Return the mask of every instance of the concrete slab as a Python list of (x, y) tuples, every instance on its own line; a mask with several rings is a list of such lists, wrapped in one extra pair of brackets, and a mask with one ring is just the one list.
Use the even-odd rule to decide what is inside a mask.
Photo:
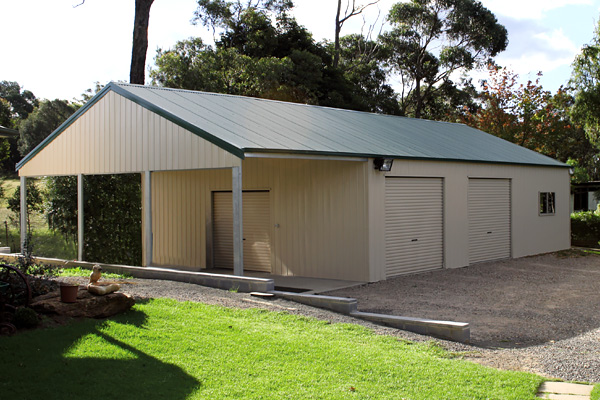
[(544, 399), (559, 400), (589, 400), (590, 396), (579, 395), (559, 394), (539, 393), (536, 397)]
[[(286, 288), (297, 290), (304, 290), (300, 293), (314, 294), (318, 294), (329, 291), (343, 289), (364, 284), (367, 282), (355, 281), (318, 278), (314, 278), (291, 276), (285, 276), (273, 275), (268, 273), (255, 271), (244, 271), (245, 276), (251, 277), (255, 277), (273, 280), (276, 288), (282, 291), (286, 291)], [(222, 269), (210, 269), (202, 272), (211, 272), (228, 275), (232, 274), (232, 270)]]
[(582, 395), (589, 396), (593, 390), (594, 386), (593, 385), (579, 384), (563, 382), (544, 382), (540, 387), (538, 391), (544, 393), (568, 394), (573, 395)]

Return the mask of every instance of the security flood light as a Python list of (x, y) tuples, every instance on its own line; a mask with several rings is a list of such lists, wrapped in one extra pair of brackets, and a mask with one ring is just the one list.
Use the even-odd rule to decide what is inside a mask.
[(374, 168), (380, 171), (388, 172), (392, 170), (393, 159), (383, 158), (375, 158), (374, 161)]

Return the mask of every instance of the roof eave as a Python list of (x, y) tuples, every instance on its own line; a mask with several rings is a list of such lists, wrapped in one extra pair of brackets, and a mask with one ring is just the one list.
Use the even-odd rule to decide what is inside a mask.
[(343, 157), (366, 158), (389, 158), (407, 160), (429, 161), (450, 162), (480, 163), (487, 164), (516, 165), (561, 168), (571, 168), (568, 164), (561, 163), (556, 160), (556, 164), (535, 163), (506, 161), (485, 160), (454, 158), (404, 156), (395, 154), (356, 153), (346, 152), (331, 152), (323, 151), (301, 150), (289, 151), (291, 150), (255, 148), (244, 148), (245, 153), (257, 153), (272, 154), (274, 153), (319, 156), (334, 156)]

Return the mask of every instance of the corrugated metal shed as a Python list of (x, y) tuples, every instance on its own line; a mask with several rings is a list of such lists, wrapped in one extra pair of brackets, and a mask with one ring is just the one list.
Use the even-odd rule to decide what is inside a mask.
[(265, 152), (367, 157), (385, 157), (436, 160), (447, 160), (568, 167), (562, 163), (465, 125), (361, 112), (238, 96), (117, 83), (112, 82), (19, 163), (18, 169), (51, 141), (76, 118), (105, 94), (111, 90), (191, 131), (241, 158), (248, 152)]

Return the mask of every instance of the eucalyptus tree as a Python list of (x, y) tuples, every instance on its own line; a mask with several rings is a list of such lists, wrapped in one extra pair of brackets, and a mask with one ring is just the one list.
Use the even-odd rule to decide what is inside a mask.
[(487, 63), (492, 58), (505, 49), (508, 44), (507, 32), (504, 26), (499, 23), (493, 13), (476, 0), (412, 0), (393, 5), (387, 17), (393, 28), (381, 36), (381, 40), (388, 50), (388, 65), (399, 77), (401, 86), (400, 101), (402, 112), (420, 118), (427, 104), (435, 100), (437, 88), (451, 82), (451, 75), (459, 70), (468, 71)]
[(600, 22), (591, 42), (583, 47), (581, 53), (577, 55), (574, 61), (572, 74), (570, 84), (574, 91), (574, 96), (575, 100), (571, 110), (571, 118), (584, 127), (587, 137), (598, 147), (600, 147)]

